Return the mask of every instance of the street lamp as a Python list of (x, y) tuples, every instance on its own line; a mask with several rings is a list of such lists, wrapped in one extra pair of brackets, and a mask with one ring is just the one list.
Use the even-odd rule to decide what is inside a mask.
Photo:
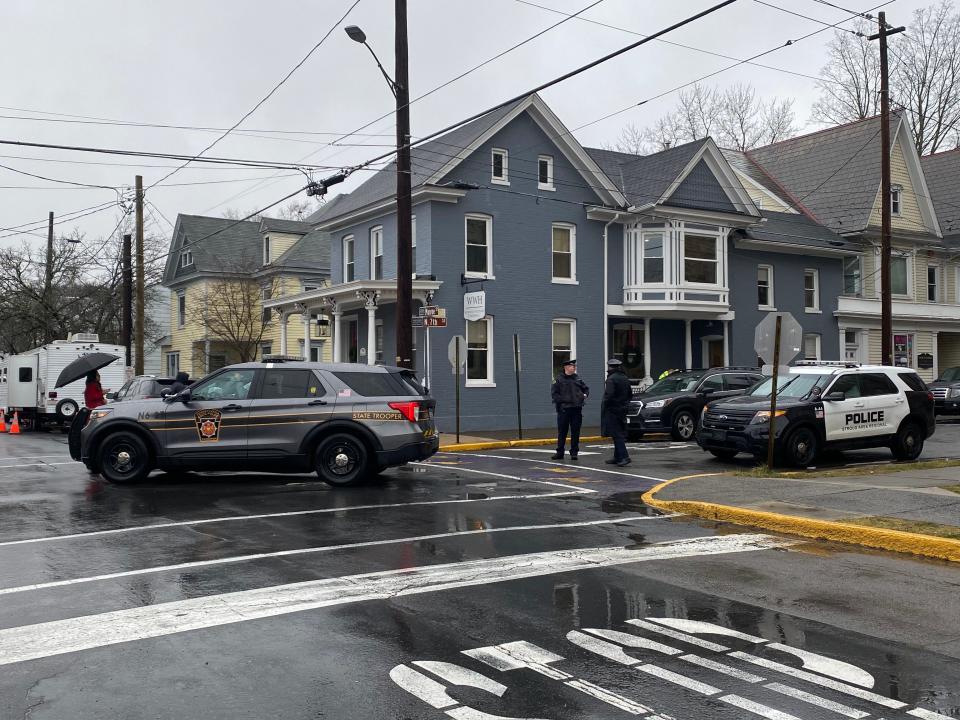
[(397, 245), (396, 364), (401, 367), (413, 368), (412, 301), (412, 226), (411, 177), (407, 33), (407, 0), (395, 0), (395, 79), (391, 78), (383, 67), (374, 51), (367, 42), (365, 33), (356, 25), (344, 27), (346, 34), (353, 40), (364, 45), (369, 50), (396, 100), (396, 133)]

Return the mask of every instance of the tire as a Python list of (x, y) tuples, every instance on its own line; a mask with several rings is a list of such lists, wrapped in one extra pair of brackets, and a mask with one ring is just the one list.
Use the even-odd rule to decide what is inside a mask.
[(367, 478), (371, 465), (369, 452), (363, 442), (355, 435), (344, 433), (338, 433), (323, 439), (318, 445), (315, 456), (315, 469), (319, 478), (328, 484), (337, 487), (344, 487), (357, 484)]
[(146, 445), (142, 439), (134, 433), (126, 432), (118, 432), (109, 436), (101, 443), (97, 453), (97, 464), (103, 477), (115, 484), (123, 484), (137, 482), (145, 479), (152, 469), (152, 461)]
[(815, 461), (819, 452), (819, 445), (816, 433), (809, 427), (800, 427), (792, 432), (787, 438), (782, 450), (782, 454), (786, 464), (796, 467), (807, 467)]
[(693, 413), (688, 409), (681, 409), (674, 413), (671, 425), (671, 435), (675, 441), (689, 441), (694, 439), (696, 431), (697, 421)]
[(644, 436), (644, 432), (637, 430), (630, 430), (628, 429), (626, 434), (628, 442), (636, 442), (640, 440)]
[(915, 460), (922, 452), (924, 445), (924, 434), (922, 429), (919, 424), (913, 421), (908, 421), (903, 423), (897, 433), (891, 446), (891, 450), (896, 460), (909, 461)]
[(730, 461), (738, 454), (738, 450), (714, 449), (710, 449), (709, 452), (717, 458), (724, 461)]
[(68, 398), (59, 401), (56, 407), (56, 416), (59, 423), (64, 424), (71, 423), (76, 416), (79, 410), (79, 405), (75, 400)]

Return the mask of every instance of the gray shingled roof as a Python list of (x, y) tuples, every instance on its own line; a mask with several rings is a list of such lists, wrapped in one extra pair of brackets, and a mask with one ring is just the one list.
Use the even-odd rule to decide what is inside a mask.
[(305, 235), (277, 259), (274, 265), (285, 267), (308, 268), (330, 272), (330, 233), (314, 230)]
[(707, 140), (702, 139), (674, 147), (651, 155), (641, 156), (594, 148), (585, 148), (586, 151), (627, 198), (630, 205), (638, 206), (657, 201), (674, 181)]
[(272, 231), (284, 233), (304, 235), (310, 232), (312, 225), (307, 222), (297, 221), (277, 218), (263, 217), (260, 222), (259, 232), (263, 233)]
[[(239, 264), (256, 263), (261, 256), (261, 239), (258, 222), (252, 221), (237, 222), (231, 219), (179, 214), (177, 218), (174, 237), (179, 240), (175, 249), (168, 257), (163, 279), (164, 285), (199, 272), (224, 272)], [(185, 268), (179, 267), (181, 249), (191, 249), (193, 256), (194, 264)]]
[(852, 251), (859, 251), (861, 246), (847, 240), (803, 214), (797, 213), (789, 213), (761, 210), (761, 216), (766, 220), (762, 224), (750, 227), (742, 231), (745, 237), (756, 240), (779, 244), (819, 247), (834, 249), (848, 249)]
[[(416, 189), (445, 165), (464, 148), (468, 146), (526, 100), (522, 100), (494, 111), (445, 134), (437, 139), (411, 149), (412, 180), (411, 187)], [(337, 195), (308, 218), (309, 223), (316, 224), (357, 210), (373, 203), (393, 197), (396, 192), (396, 163), (391, 163), (375, 173), (352, 192)]]
[[(867, 227), (880, 185), (880, 118), (874, 117), (747, 151), (746, 156), (788, 191), (793, 202), (802, 204), (823, 224), (840, 233), (859, 231)], [(901, 119), (895, 114), (890, 121), (892, 133)]]
[(921, 164), (938, 220), (945, 242), (953, 246), (960, 245), (960, 150), (953, 150), (921, 157)]
[(795, 209), (799, 209), (786, 193), (752, 161), (743, 151), (725, 148), (721, 148), (722, 153), (729, 164), (736, 170), (742, 173), (759, 185), (776, 196)]

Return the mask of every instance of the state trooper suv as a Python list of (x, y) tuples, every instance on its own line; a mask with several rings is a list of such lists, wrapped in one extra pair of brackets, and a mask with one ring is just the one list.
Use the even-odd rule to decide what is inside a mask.
[[(898, 460), (913, 460), (921, 454), (925, 439), (933, 434), (935, 427), (933, 396), (914, 370), (899, 367), (859, 365), (854, 363), (800, 362), (779, 378), (777, 404), (774, 416), (775, 450), (778, 462), (803, 467), (813, 463), (822, 449), (840, 450), (873, 447), (889, 447)], [(720, 459), (731, 459), (741, 451), (765, 459), (770, 429), (770, 395), (772, 383), (771, 377), (744, 396), (710, 403), (704, 409), (696, 442)]]
[(233, 365), (213, 373), (178, 394), (161, 399), (125, 401), (96, 408), (70, 448), (72, 457), (116, 484), (144, 479), (152, 469), (175, 470), (255, 470), (286, 473), (316, 472), (321, 479), (334, 486), (351, 485), (390, 466), (428, 458), (438, 451), (439, 439), (433, 419), (435, 402), (420, 385), (412, 371), (394, 367), (320, 363), (269, 357), (264, 361)]
[(747, 367), (717, 367), (709, 369), (675, 372), (657, 381), (644, 391), (633, 395), (627, 412), (627, 431), (631, 440), (637, 439), (647, 432), (669, 432), (676, 441), (687, 441), (693, 438), (703, 407), (709, 400), (741, 395), (764, 378), (759, 369)]

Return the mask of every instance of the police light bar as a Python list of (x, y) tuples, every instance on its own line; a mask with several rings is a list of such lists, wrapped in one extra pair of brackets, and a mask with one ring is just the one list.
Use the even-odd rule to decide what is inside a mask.
[(856, 368), (862, 364), (848, 361), (830, 361), (808, 360), (795, 361), (794, 366), (818, 366), (833, 367)]
[(262, 362), (268, 363), (287, 362), (299, 362), (304, 360), (303, 356), (293, 355), (281, 355), (267, 355), (262, 358)]

